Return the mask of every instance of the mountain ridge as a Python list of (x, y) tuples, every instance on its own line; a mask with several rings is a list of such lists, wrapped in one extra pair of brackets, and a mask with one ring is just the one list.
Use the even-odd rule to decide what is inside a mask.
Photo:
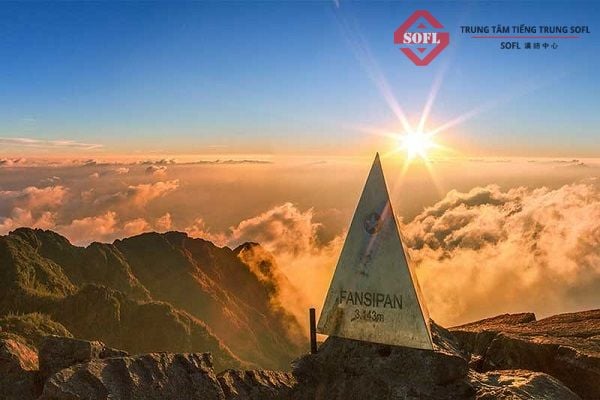
[[(189, 237), (186, 233), (173, 231), (164, 233), (149, 232), (108, 243), (95, 242), (85, 247), (72, 245), (66, 238), (53, 231), (27, 228), (19, 228), (0, 238), (0, 315), (39, 313), (62, 325), (72, 334), (83, 339), (98, 340), (133, 353), (155, 351), (211, 351), (215, 357), (215, 367), (220, 368), (253, 365), (269, 368), (287, 369), (290, 361), (301, 352), (305, 338), (298, 322), (282, 308), (273, 306), (278, 287), (266, 283), (255, 273), (256, 269), (243, 260), (239, 253), (227, 247), (219, 247), (206, 240)], [(277, 266), (271, 255), (268, 268), (275, 270)], [(162, 329), (160, 325), (171, 327), (171, 331)], [(253, 243), (247, 246), (261, 246)]]

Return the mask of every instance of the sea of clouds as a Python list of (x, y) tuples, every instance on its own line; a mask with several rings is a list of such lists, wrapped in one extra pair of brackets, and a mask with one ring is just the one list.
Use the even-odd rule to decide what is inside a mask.
[[(278, 269), (271, 276), (282, 280), (278, 303), (288, 308), (303, 322), (308, 306), (320, 307), (331, 278), (366, 170), (323, 163), (280, 167), (252, 160), (241, 162), (208, 162), (180, 165), (169, 159), (125, 164), (103, 163), (87, 160), (48, 166), (17, 159), (4, 161), (0, 170), (0, 235), (22, 226), (56, 230), (78, 245), (86, 245), (93, 241), (107, 242), (148, 231), (180, 230), (223, 246), (235, 246), (246, 241), (257, 242), (274, 255)], [(410, 217), (398, 220), (432, 317), (443, 325), (453, 325), (505, 312), (535, 311), (540, 316), (562, 312), (600, 307), (600, 184), (597, 167), (583, 165), (579, 161), (527, 163), (536, 171), (524, 177), (521, 167), (513, 169), (524, 178), (507, 180), (497, 173), (508, 169), (494, 163), (488, 175), (478, 173), (467, 190), (453, 189), (427, 199)], [(535, 177), (556, 174), (556, 183), (550, 185)], [(391, 193), (406, 197), (392, 178)], [(480, 185), (484, 180), (504, 182)], [(396, 210), (399, 216), (408, 213)]]

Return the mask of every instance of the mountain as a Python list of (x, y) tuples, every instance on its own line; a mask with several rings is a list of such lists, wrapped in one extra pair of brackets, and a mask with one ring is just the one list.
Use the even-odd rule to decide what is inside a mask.
[[(64, 329), (63, 336), (71, 335), (82, 339), (99, 340), (134, 354), (155, 351), (186, 352), (208, 351), (212, 353), (216, 369), (253, 365), (273, 369), (289, 369), (289, 361), (302, 352), (306, 339), (298, 322), (274, 301), (278, 288), (258, 271), (246, 255), (255, 250), (267, 255), (260, 260), (262, 270), (277, 271), (277, 266), (272, 257), (257, 244), (245, 244), (234, 250), (226, 247), (218, 247), (208, 241), (191, 238), (181, 232), (148, 233), (116, 241), (111, 244), (93, 243), (86, 247), (74, 246), (64, 237), (54, 232), (36, 229), (20, 228), (0, 238), (0, 328), (5, 332), (14, 331), (29, 340), (34, 347), (38, 337)], [(27, 325), (27, 321), (45, 321), (37, 335), (24, 333), (15, 327)]]
[(177, 232), (143, 234), (108, 244), (94, 243), (86, 247), (76, 247), (55, 232), (22, 228), (0, 238), (0, 400), (103, 398), (259, 400), (366, 399), (583, 399), (597, 399), (600, 364), (600, 309), (560, 315), (538, 320), (530, 313), (497, 316), (446, 330), (431, 321), (434, 351), (421, 350), (329, 337), (314, 354), (300, 356), (306, 341), (297, 321), (278, 303), (280, 291), (292, 288), (271, 255), (257, 243), (246, 243), (232, 250)]
[(234, 352), (260, 365), (281, 368), (289, 363), (291, 354), (300, 352), (302, 342), (297, 333), (302, 331), (298, 323), (284, 311), (272, 306), (273, 289), (260, 280), (233, 250), (226, 247), (220, 248), (210, 242), (200, 239), (192, 239), (183, 233), (170, 232), (165, 234), (146, 234), (118, 241), (113, 244), (127, 259), (134, 273), (156, 300), (166, 301), (205, 321), (220, 339), (229, 345)]

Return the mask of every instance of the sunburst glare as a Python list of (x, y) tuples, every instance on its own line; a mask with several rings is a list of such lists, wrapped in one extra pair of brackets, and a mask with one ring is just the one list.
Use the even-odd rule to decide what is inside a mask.
[(426, 160), (428, 159), (428, 152), (432, 149), (439, 146), (435, 142), (431, 133), (415, 131), (417, 132), (409, 132), (399, 135), (397, 139), (398, 143), (398, 149), (406, 151), (408, 160), (413, 160), (416, 156)]

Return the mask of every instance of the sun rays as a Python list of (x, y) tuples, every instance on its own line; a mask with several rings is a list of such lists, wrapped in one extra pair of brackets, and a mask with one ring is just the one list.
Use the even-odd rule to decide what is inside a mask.
[(429, 133), (417, 131), (415, 132), (408, 132), (398, 136), (399, 149), (405, 150), (409, 161), (417, 157), (427, 160), (429, 150), (438, 146), (433, 139), (433, 135)]
[(483, 102), (478, 101), (474, 107), (444, 120), (431, 121), (430, 117), (434, 110), (436, 100), (450, 70), (453, 56), (452, 52), (444, 59), (439, 61), (438, 68), (432, 80), (431, 86), (420, 113), (407, 113), (395, 93), (395, 87), (388, 79), (370, 47), (369, 42), (362, 33), (358, 21), (351, 15), (347, 15), (338, 7), (335, 14), (341, 35), (358, 62), (395, 118), (394, 127), (378, 128), (371, 126), (361, 126), (351, 125), (351, 129), (387, 138), (386, 151), (380, 152), (382, 158), (402, 162), (401, 172), (396, 176), (392, 186), (399, 190), (411, 166), (418, 168), (426, 168), (433, 184), (442, 196), (446, 193), (435, 173), (435, 164), (450, 158), (454, 159), (462, 155), (457, 149), (444, 145), (444, 133), (454, 132), (458, 126), (487, 111), (536, 90), (561, 77), (555, 75), (549, 80), (542, 81), (528, 77), (518, 86), (518, 90), (498, 95)]

